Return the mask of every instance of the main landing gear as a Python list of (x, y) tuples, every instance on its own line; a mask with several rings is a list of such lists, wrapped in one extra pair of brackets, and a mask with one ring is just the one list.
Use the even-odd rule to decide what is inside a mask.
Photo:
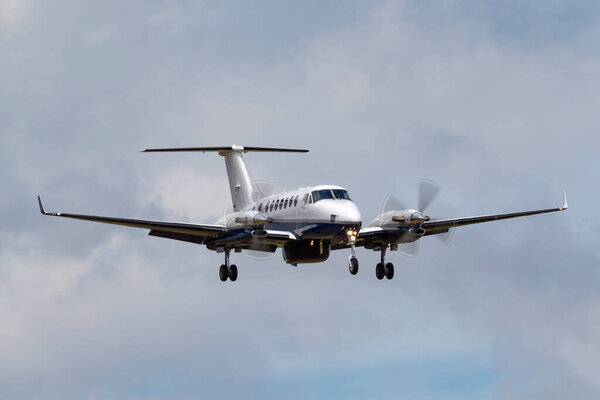
[(229, 278), (232, 282), (237, 280), (238, 272), (236, 264), (230, 265), (229, 262), (230, 249), (225, 249), (225, 264), (221, 265), (219, 269), (219, 276), (220, 280), (224, 282)]
[(378, 280), (382, 280), (385, 276), (390, 281), (394, 276), (394, 267), (392, 263), (385, 263), (385, 254), (387, 247), (387, 245), (381, 247), (381, 262), (376, 265), (375, 273)]

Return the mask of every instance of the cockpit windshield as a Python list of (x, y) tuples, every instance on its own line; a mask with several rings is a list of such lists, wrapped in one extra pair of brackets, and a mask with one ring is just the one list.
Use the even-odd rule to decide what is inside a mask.
[(333, 195), (330, 189), (326, 189), (322, 190), (314, 191), (312, 193), (313, 200), (315, 203), (320, 200), (329, 199), (334, 199)]
[(347, 191), (342, 189), (321, 189), (323, 190), (312, 191), (312, 195), (314, 202), (321, 200), (327, 199), (350, 200)]
[(345, 200), (351, 200), (346, 190), (340, 189), (334, 189), (332, 190), (336, 199)]

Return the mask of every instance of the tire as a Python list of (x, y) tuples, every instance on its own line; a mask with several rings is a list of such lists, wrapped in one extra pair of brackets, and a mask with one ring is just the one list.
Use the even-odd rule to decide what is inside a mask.
[(221, 281), (225, 282), (228, 278), (228, 270), (226, 265), (221, 265), (219, 269), (219, 277)]
[(384, 278), (385, 274), (385, 268), (383, 263), (378, 263), (376, 266), (375, 273), (376, 271), (376, 276), (378, 280), (382, 280)]
[(387, 263), (385, 266), (385, 277), (389, 280), (391, 280), (394, 276), (394, 265), (391, 263)]
[(236, 265), (232, 265), (229, 267), (229, 271), (228, 275), (230, 280), (232, 281), (236, 281), (238, 274), (238, 270)]
[(356, 275), (358, 273), (359, 267), (359, 263), (357, 258), (355, 257), (350, 257), (349, 262), (349, 270), (352, 275)]

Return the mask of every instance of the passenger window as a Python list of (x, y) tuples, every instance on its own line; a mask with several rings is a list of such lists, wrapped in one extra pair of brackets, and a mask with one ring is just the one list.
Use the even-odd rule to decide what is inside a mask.
[(270, 202), (268, 201), (265, 206), (265, 211), (268, 212), (269, 210), (269, 208)]
[(302, 200), (302, 205), (306, 205), (308, 198), (309, 194), (307, 193), (305, 193)]
[(284, 208), (287, 208), (289, 200), (289, 198), (286, 198), (284, 202)]
[(296, 207), (298, 203), (298, 199), (299, 197), (297, 194), (294, 199), (294, 207)]
[(280, 199), (279, 202), (279, 209), (281, 210), (283, 207), (283, 199)]

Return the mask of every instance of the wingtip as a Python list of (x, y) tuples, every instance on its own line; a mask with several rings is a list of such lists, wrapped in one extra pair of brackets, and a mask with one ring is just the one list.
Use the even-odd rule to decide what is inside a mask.
[(568, 203), (567, 199), (566, 190), (564, 190), (563, 193), (563, 204), (561, 208), (561, 211), (567, 210), (568, 208)]
[(38, 203), (41, 214), (46, 215), (49, 213), (46, 213), (43, 207), (43, 205), (40, 197), (39, 195), (37, 196), (38, 202)]

